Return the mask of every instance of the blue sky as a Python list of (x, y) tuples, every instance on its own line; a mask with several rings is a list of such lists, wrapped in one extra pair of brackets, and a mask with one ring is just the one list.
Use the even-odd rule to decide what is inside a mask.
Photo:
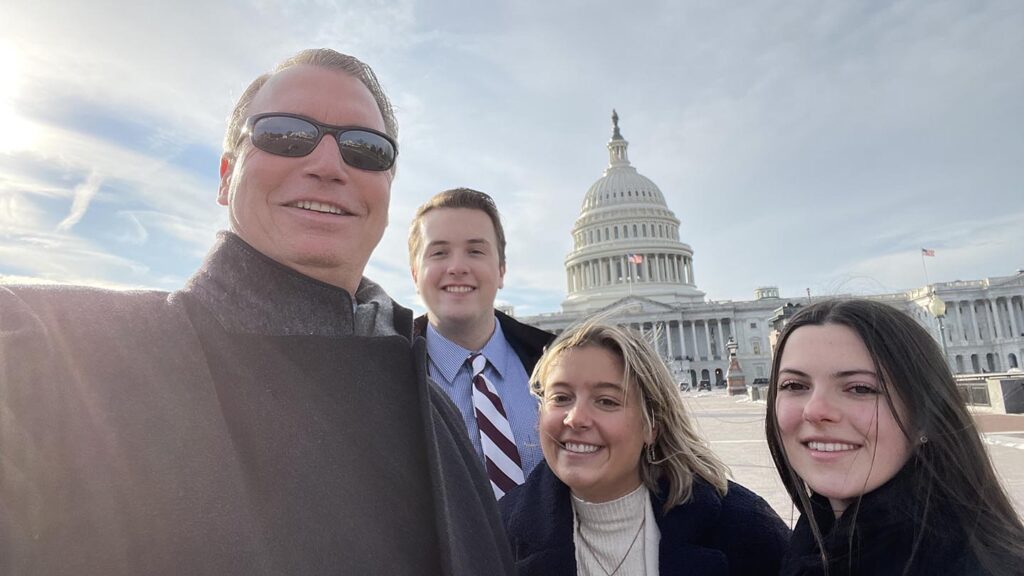
[(60, 281), (122, 287), (176, 288), (194, 271), (218, 229), (226, 227), (226, 211), (215, 203), (220, 143), (228, 110), (250, 80), (300, 48), (326, 46), (358, 56), (373, 66), (397, 108), (402, 153), (392, 198), (390, 226), (367, 271), (401, 303), (417, 303), (405, 254), (405, 236), (414, 208), (436, 191), (456, 186), (474, 187), (494, 195), (507, 222), (509, 271), (499, 299), (524, 314), (556, 311), (565, 294), (564, 261), (584, 194), (606, 167), (611, 108), (617, 108), (634, 167), (659, 185), (694, 251), (696, 283), (712, 300), (751, 299), (755, 286), (778, 285), (784, 295), (893, 291), (923, 285), (920, 248), (936, 249), (927, 267), (932, 282), (1009, 275), (1024, 265), (1024, 4), (1015, 0), (868, 2), (771, 1), (739, 3), (673, 1), (455, 2), (91, 1), (14, 0), (6, 2), (0, 33), (0, 262), (4, 281)]

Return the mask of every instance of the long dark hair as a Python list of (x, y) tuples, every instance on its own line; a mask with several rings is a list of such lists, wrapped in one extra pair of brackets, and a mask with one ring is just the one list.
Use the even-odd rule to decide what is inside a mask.
[[(913, 318), (888, 305), (870, 300), (851, 299), (820, 302), (802, 309), (791, 318), (779, 337), (772, 364), (766, 421), (766, 434), (770, 452), (784, 484), (795, 505), (808, 520), (824, 556), (821, 532), (812, 514), (807, 485), (789, 463), (780, 434), (775, 407), (778, 394), (780, 361), (790, 335), (801, 327), (831, 324), (845, 326), (857, 334), (870, 353), (894, 418), (908, 440), (911, 452), (907, 466), (914, 495), (919, 501), (916, 522), (924, 529), (938, 506), (962, 528), (968, 546), (984, 568), (993, 574), (1017, 574), (1024, 563), (1024, 528), (994, 471), (977, 429), (958, 392), (955, 382), (937, 342)], [(894, 396), (906, 409), (903, 419), (892, 407)], [(917, 550), (926, 531), (922, 528), (913, 547)], [(914, 561), (912, 552), (907, 568)], [(923, 435), (928, 442), (917, 441)]]

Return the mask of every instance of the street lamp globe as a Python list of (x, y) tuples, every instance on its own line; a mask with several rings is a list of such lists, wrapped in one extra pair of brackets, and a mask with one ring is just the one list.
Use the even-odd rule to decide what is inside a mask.
[(933, 293), (930, 301), (927, 307), (934, 317), (941, 318), (945, 316), (946, 310), (946, 304), (938, 295)]

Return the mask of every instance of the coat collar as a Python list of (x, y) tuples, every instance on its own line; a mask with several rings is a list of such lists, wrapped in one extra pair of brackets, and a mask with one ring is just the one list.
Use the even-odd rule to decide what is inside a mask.
[[(521, 361), (529, 376), (542, 354), (544, 349), (554, 338), (553, 334), (518, 321), (500, 311), (495, 310), (495, 316), (507, 341)], [(415, 318), (413, 322), (413, 335), (426, 337), (427, 331), (428, 316), (424, 314)]]
[(355, 296), (359, 306), (353, 307), (353, 297), (344, 289), (313, 279), (277, 262), (258, 251), (232, 232), (222, 231), (199, 270), (189, 279), (181, 293), (199, 301), (227, 331), (234, 333), (264, 335), (307, 335), (328, 336), (400, 334), (408, 338), (411, 330), (411, 312), (395, 305), (377, 284), (364, 277)]
[[(543, 461), (534, 470), (525, 483), (505, 496), (499, 503), (517, 562), (537, 570), (536, 574), (576, 574), (573, 538), (571, 499), (569, 488), (557, 478)], [(715, 573), (717, 569), (726, 570), (727, 560), (721, 551), (707, 546), (721, 511), (721, 500), (714, 488), (699, 478), (694, 477), (691, 499), (669, 510), (666, 515), (663, 510), (666, 485), (663, 481), (658, 491), (651, 491), (651, 500), (661, 537), (659, 552), (659, 564), (662, 575), (681, 574), (691, 570), (695, 573)]]

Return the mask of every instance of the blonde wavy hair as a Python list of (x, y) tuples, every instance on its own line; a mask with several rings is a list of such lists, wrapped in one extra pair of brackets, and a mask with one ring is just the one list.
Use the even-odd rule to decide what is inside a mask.
[(621, 361), (624, 368), (623, 381), (628, 398), (629, 386), (638, 386), (641, 412), (646, 428), (656, 431), (653, 447), (653, 460), (648, 457), (649, 446), (645, 446), (640, 457), (640, 478), (652, 493), (660, 493), (659, 483), (663, 477), (668, 483), (664, 512), (691, 499), (694, 475), (700, 477), (724, 496), (728, 487), (728, 468), (711, 450), (707, 443), (697, 432), (685, 408), (678, 388), (665, 365), (650, 342), (633, 330), (608, 322), (606, 316), (601, 316), (570, 327), (556, 338), (536, 365), (530, 380), (531, 392), (541, 400), (541, 410), (545, 410), (543, 400), (546, 380), (558, 358), (567, 351), (590, 346), (598, 347), (611, 353)]

